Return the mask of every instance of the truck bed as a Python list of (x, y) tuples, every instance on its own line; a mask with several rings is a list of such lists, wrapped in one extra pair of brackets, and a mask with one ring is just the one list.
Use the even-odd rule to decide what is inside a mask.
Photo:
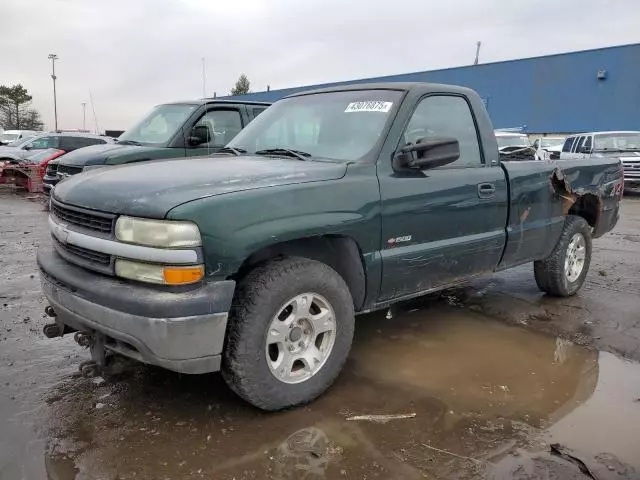
[(593, 228), (593, 236), (598, 237), (614, 228), (619, 216), (619, 209), (616, 197), (622, 189), (623, 175), (622, 164), (618, 158), (595, 158), (587, 160), (543, 161), (502, 162), (502, 168), (506, 175), (509, 191), (509, 210), (506, 228), (507, 240), (504, 254), (497, 269), (504, 269), (539, 258), (545, 258), (557, 242), (561, 232), (565, 216), (591, 202), (596, 202), (598, 215), (588, 221)]

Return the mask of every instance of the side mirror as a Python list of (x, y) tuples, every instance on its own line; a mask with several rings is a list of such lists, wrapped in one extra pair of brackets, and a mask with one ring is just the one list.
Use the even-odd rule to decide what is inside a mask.
[(460, 156), (459, 143), (457, 139), (450, 137), (434, 137), (430, 138), (420, 138), (415, 144), (411, 144), (404, 146), (394, 158), (394, 166), (399, 169), (428, 169), (443, 166), (451, 163), (457, 160)]
[(197, 125), (191, 130), (191, 135), (187, 138), (189, 145), (194, 146), (200, 145), (209, 142), (211, 138), (211, 135), (208, 127), (204, 125)]
[(23, 147), (23, 150), (27, 150), (28, 151), (33, 149), (34, 148), (30, 145), (27, 145)]

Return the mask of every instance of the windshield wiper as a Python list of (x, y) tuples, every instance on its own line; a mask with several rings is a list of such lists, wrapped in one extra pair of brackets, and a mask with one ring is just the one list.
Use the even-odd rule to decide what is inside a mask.
[(118, 140), (117, 142), (118, 144), (129, 145), (142, 146), (142, 143), (132, 140)]
[(256, 155), (267, 155), (271, 154), (288, 156), (297, 158), (298, 159), (304, 161), (308, 160), (312, 155), (306, 152), (285, 148), (273, 148), (269, 149), (260, 150), (255, 152)]
[(240, 155), (245, 154), (247, 153), (246, 149), (235, 147), (226, 146), (214, 153), (230, 153), (237, 156)]

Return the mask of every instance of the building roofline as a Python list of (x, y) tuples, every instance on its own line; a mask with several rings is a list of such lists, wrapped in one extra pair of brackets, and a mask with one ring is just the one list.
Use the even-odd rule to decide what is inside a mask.
[[(482, 63), (475, 65), (461, 65), (435, 69), (410, 72), (385, 74), (369, 77), (346, 80), (330, 81), (314, 84), (299, 86), (293, 86), (255, 92), (251, 92), (251, 94), (263, 94), (287, 90), (314, 88), (313, 90), (324, 88), (329, 88), (334, 85), (339, 86), (342, 84), (359, 83), (366, 83), (376, 79), (391, 77), (441, 72), (452, 70), (471, 69), (481, 68), (484, 66), (520, 62), (545, 58), (559, 57), (583, 53), (595, 52), (635, 46), (640, 46), (640, 43), (628, 43), (630, 44), (615, 45), (590, 49), (571, 51), (528, 57), (511, 59)], [(298, 94), (296, 92), (288, 95)]]
[(473, 68), (481, 67), (487, 65), (494, 65), (498, 64), (520, 62), (524, 61), (555, 57), (559, 57), (583, 53), (588, 53), (608, 50), (636, 46), (640, 46), (640, 43), (628, 43), (630, 44), (615, 45), (590, 49), (578, 50), (527, 57), (495, 61), (483, 63), (482, 62), (476, 65), (464, 65), (448, 67), (436, 69), (413, 72), (409, 72), (408, 74), (428, 73), (444, 71), (456, 69)]

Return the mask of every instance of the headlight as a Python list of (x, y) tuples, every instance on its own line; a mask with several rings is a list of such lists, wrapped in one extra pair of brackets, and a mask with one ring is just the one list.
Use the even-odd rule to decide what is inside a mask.
[(172, 221), (153, 220), (137, 218), (125, 216), (120, 216), (116, 223), (115, 231), (117, 239), (123, 242), (155, 247), (173, 248), (178, 247), (192, 247), (201, 245), (201, 239), (199, 230), (196, 224), (190, 222)]
[(166, 266), (132, 261), (121, 259), (116, 259), (115, 264), (115, 272), (117, 276), (124, 278), (150, 283), (169, 285), (184, 285), (194, 283), (200, 281), (204, 275), (204, 268), (202, 265), (186, 266)]

